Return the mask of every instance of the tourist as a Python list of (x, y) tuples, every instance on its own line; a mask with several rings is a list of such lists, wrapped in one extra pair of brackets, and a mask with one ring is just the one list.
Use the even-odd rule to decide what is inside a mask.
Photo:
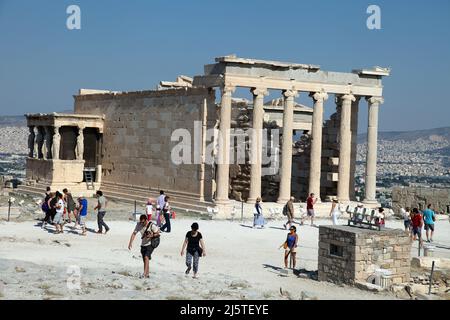
[[(426, 232), (427, 242), (433, 242), (433, 238), (435, 222), (435, 213), (431, 208), (431, 204), (428, 204), (427, 209), (424, 210), (422, 216), (423, 214), (424, 227)], [(431, 236), (430, 233), (430, 229), (431, 231)]]
[(330, 212), (330, 216), (332, 217), (333, 225), (338, 225), (338, 220), (341, 214), (341, 212), (339, 208), (339, 204), (338, 200), (334, 199), (333, 198), (332, 205)]
[(296, 227), (292, 225), (289, 229), (289, 233), (288, 233), (286, 241), (280, 246), (280, 249), (283, 248), (285, 249), (284, 258), (284, 262), (286, 270), (288, 267), (288, 261), (289, 255), (291, 255), (292, 267), (294, 269), (295, 269), (296, 263), (296, 256), (298, 241), (298, 236), (296, 232)]
[(287, 223), (283, 225), (286, 230), (288, 224), (290, 228), (293, 225), (294, 221), (294, 207), (293, 202), (294, 204), (295, 198), (293, 197), (291, 197), (284, 207), (283, 210), (288, 219)]
[(306, 202), (307, 202), (307, 214), (309, 218), (310, 216), (311, 222), (311, 226), (315, 225), (314, 224), (314, 217), (315, 215), (314, 208), (315, 203), (316, 205), (317, 199), (314, 194), (315, 193), (311, 193)]
[(46, 195), (41, 206), (42, 211), (45, 213), (45, 216), (42, 223), (41, 227), (43, 228), (45, 227), (47, 223), (52, 223), (51, 217), (51, 213), (50, 202), (54, 196), (51, 192), (45, 192)]
[(86, 222), (88, 210), (88, 203), (87, 199), (82, 196), (81, 195), (78, 199), (78, 201), (79, 205), (77, 209), (78, 213), (77, 217), (78, 223), (81, 226), (82, 230), (82, 236), (86, 236)]
[(64, 190), (63, 188), (64, 200), (66, 204), (66, 207), (69, 220), (69, 223), (71, 223), (71, 213), (72, 213), (74, 217), (75, 227), (77, 226), (77, 217), (75, 211), (75, 207), (76, 205), (71, 193), (68, 192), (68, 189), (65, 188)]
[(106, 214), (106, 209), (107, 201), (105, 197), (104, 196), (102, 191), (98, 191), (96, 192), (96, 196), (98, 199), (98, 203), (94, 210), (98, 210), (97, 219), (98, 226), (98, 230), (97, 233), (102, 235), (103, 231), (103, 227), (105, 227), (105, 235), (110, 229), (106, 223), (104, 222), (104, 218)]
[(384, 209), (380, 207), (378, 210), (378, 213), (375, 218), (375, 225), (379, 226), (384, 228), (385, 226), (385, 218)]
[(202, 234), (198, 231), (199, 227), (198, 223), (194, 222), (191, 226), (191, 231), (188, 231), (186, 235), (185, 240), (183, 243), (181, 251), (181, 255), (182, 257), (187, 246), (186, 255), (186, 262), (187, 270), (184, 272), (187, 276), (190, 272), (192, 267), (192, 260), (193, 262), (193, 278), (197, 278), (198, 269), (199, 263), (199, 258), (206, 255), (206, 248), (203, 239)]
[(411, 210), (408, 206), (406, 209), (401, 208), (404, 224), (405, 232), (411, 233)]
[(414, 241), (419, 240), (419, 244), (422, 245), (422, 233), (423, 221), (422, 216), (417, 208), (414, 208), (412, 212), (413, 212), (412, 221), (412, 240)]
[(144, 269), (143, 278), (149, 278), (149, 262), (154, 249), (158, 247), (160, 242), (160, 237), (159, 228), (154, 224), (148, 220), (147, 215), (143, 214), (140, 218), (132, 234), (128, 246), (129, 251), (132, 249), (132, 245), (137, 233), (140, 232), (141, 234), (141, 253), (143, 260), (144, 265)]
[(157, 197), (156, 214), (156, 219), (158, 227), (161, 227), (162, 224), (163, 216), (162, 210), (164, 206), (165, 202), (165, 195), (163, 190), (160, 190), (160, 194), (158, 198)]
[(263, 215), (261, 203), (261, 199), (259, 196), (256, 200), (256, 201), (253, 214), (254, 214), (254, 217), (253, 228), (255, 228), (258, 226), (260, 226), (262, 228), (264, 228), (265, 222)]
[(170, 233), (171, 231), (170, 211), (171, 209), (169, 202), (170, 197), (166, 196), (164, 199), (164, 205), (162, 206), (162, 210), (164, 217), (165, 222), (163, 226), (161, 227), (161, 231), (164, 232)]
[(152, 220), (153, 206), (153, 200), (150, 198), (148, 198), (146, 205), (146, 212), (148, 220), (150, 221)]
[(56, 230), (56, 234), (63, 233), (63, 227), (64, 223), (63, 218), (65, 208), (65, 204), (63, 198), (63, 194), (59, 193), (61, 192), (56, 192), (56, 197), (57, 201), (55, 205), (55, 209), (56, 213), (54, 219), (53, 217), (53, 222), (55, 226)]

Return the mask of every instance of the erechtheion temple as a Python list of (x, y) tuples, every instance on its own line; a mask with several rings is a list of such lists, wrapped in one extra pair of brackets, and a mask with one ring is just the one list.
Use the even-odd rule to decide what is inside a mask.
[[(239, 58), (234, 55), (215, 58), (215, 63), (204, 66), (204, 74), (193, 77), (180, 76), (175, 82), (161, 82), (156, 90), (132, 92), (119, 92), (81, 89), (74, 97), (74, 114), (28, 114), (27, 119), (30, 130), (27, 169), (27, 183), (29, 188), (43, 188), (48, 185), (56, 189), (67, 187), (75, 194), (84, 193), (92, 194), (97, 189), (107, 190), (109, 196), (129, 200), (157, 193), (161, 189), (168, 190), (173, 197), (172, 201), (182, 203), (192, 210), (202, 211), (206, 206), (226, 206), (232, 199), (251, 202), (260, 196), (266, 201), (284, 203), (292, 196), (305, 199), (308, 193), (314, 193), (324, 200), (337, 197), (342, 202), (354, 200), (354, 175), (356, 159), (356, 141), (360, 104), (368, 102), (367, 153), (364, 202), (375, 203), (378, 113), (382, 99), (382, 78), (389, 75), (388, 69), (378, 67), (345, 73), (325, 71), (314, 65)], [(174, 152), (184, 146), (193, 153), (183, 155), (183, 159), (190, 159), (190, 163), (173, 161)], [(253, 129), (252, 136), (235, 145), (236, 135), (228, 134), (233, 128), (244, 134), (247, 130)], [(263, 147), (263, 128), (270, 133), (279, 132), (279, 143), (270, 137), (270, 147)], [(324, 104), (327, 99), (335, 99), (335, 109), (329, 119), (324, 119)], [(244, 163), (235, 164), (231, 159), (242, 149), (253, 156), (250, 163), (248, 154)], [(249, 90), (253, 97), (253, 102), (232, 96), (242, 89)], [(210, 149), (208, 129), (216, 129), (219, 133), (216, 143)], [(295, 103), (299, 94), (310, 97), (311, 107)], [(262, 160), (268, 149), (274, 154), (269, 168)], [(189, 133), (189, 140), (177, 140), (179, 130)], [(270, 92), (279, 95), (269, 101), (264, 101)], [(216, 159), (213, 163), (206, 160), (210, 154)]]

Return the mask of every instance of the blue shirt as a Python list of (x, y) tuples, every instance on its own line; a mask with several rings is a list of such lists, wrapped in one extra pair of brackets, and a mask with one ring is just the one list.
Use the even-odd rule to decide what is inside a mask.
[(435, 214), (433, 210), (429, 209), (427, 209), (423, 211), (423, 215), (424, 223), (427, 224), (434, 224), (433, 218)]
[(87, 199), (82, 199), (80, 203), (82, 206), (82, 210), (81, 208), (80, 214), (81, 216), (85, 216), (87, 215), (87, 211), (88, 203)]

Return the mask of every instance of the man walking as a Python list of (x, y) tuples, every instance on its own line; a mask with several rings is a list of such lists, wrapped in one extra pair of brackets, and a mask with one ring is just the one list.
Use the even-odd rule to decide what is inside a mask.
[[(425, 227), (426, 232), (427, 242), (433, 242), (433, 238), (435, 221), (435, 213), (431, 208), (431, 204), (428, 204), (427, 209), (423, 211), (424, 229)], [(430, 229), (431, 231), (431, 236), (430, 233)]]
[(314, 224), (314, 218), (315, 214), (314, 209), (314, 205), (316, 204), (317, 200), (315, 197), (314, 193), (311, 193), (309, 197), (307, 199), (307, 216), (310, 217), (311, 221), (311, 226), (315, 225)]
[(103, 227), (105, 227), (105, 235), (110, 229), (106, 223), (104, 222), (104, 218), (106, 214), (106, 209), (107, 201), (105, 197), (104, 196), (102, 191), (98, 191), (96, 192), (96, 196), (98, 199), (98, 203), (94, 210), (98, 210), (97, 220), (98, 224), (98, 229), (97, 233), (102, 235), (103, 231)]
[(422, 247), (422, 233), (423, 221), (422, 217), (417, 208), (414, 208), (412, 212), (413, 212), (412, 221), (412, 232), (411, 236), (413, 241), (416, 241), (418, 236), (418, 238), (420, 247), (421, 245)]
[(160, 232), (158, 227), (150, 221), (148, 220), (147, 215), (143, 214), (140, 218), (131, 236), (129, 241), (128, 248), (130, 250), (132, 249), (132, 245), (137, 233), (140, 232), (142, 236), (141, 250), (141, 254), (143, 259), (144, 265), (144, 269), (143, 278), (149, 278), (149, 262), (154, 249), (158, 247), (160, 240)]
[(77, 218), (78, 222), (82, 229), (82, 236), (86, 236), (86, 221), (88, 210), (88, 203), (87, 199), (82, 196), (81, 195), (78, 199), (79, 206), (78, 209), (78, 214)]
[(293, 197), (291, 197), (289, 201), (288, 201), (283, 209), (284, 210), (285, 210), (288, 220), (286, 224), (284, 224), (284, 228), (287, 229), (287, 225), (289, 225), (289, 229), (294, 223), (294, 207), (293, 202), (294, 204), (295, 198)]

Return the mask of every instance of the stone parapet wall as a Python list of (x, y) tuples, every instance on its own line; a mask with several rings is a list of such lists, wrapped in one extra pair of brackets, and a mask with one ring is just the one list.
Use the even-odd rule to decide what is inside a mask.
[(41, 159), (27, 158), (26, 171), (27, 180), (41, 182), (64, 183), (80, 183), (84, 181), (83, 172), (85, 160), (45, 160)]
[(369, 278), (373, 275), (376, 269), (384, 269), (389, 270), (392, 274), (391, 279), (391, 283), (405, 283), (409, 282), (410, 274), (410, 260), (411, 242), (408, 234), (401, 230), (385, 229), (378, 231), (346, 226), (321, 226), (319, 230), (319, 248), (318, 271), (319, 281), (325, 281), (342, 284), (343, 283), (352, 285), (358, 282), (367, 282)]
[(408, 207), (412, 208), (416, 207), (420, 209), (425, 209), (428, 204), (431, 204), (434, 210), (439, 213), (450, 213), (450, 189), (425, 188), (407, 187), (395, 187), (392, 191), (392, 200), (394, 212), (399, 213), (401, 209)]

